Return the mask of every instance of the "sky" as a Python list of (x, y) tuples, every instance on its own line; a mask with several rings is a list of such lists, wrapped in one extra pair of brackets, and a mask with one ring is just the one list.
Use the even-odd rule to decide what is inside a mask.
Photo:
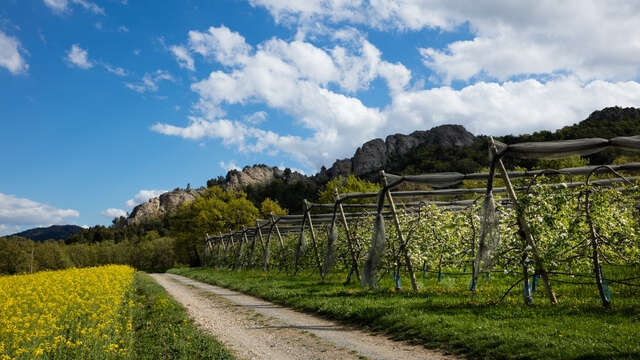
[(338, 159), (352, 156), (359, 145), (373, 138), (428, 129), (441, 124), (461, 124), (474, 134), (501, 135), (558, 129), (586, 118), (593, 111), (608, 106), (640, 106), (640, 1), (569, 1), (327, 0), (166, 0), (3, 0), (0, 4), (0, 143), (2, 157), (0, 183), (0, 236), (36, 226), (56, 224), (108, 225), (115, 216), (126, 215), (136, 205), (175, 187), (198, 187), (232, 169), (259, 162), (312, 174)]

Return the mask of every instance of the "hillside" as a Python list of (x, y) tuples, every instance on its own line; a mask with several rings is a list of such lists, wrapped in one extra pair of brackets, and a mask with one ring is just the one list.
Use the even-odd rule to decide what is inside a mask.
[(80, 226), (74, 225), (53, 225), (48, 227), (42, 227), (30, 229), (14, 234), (9, 236), (18, 236), (36, 241), (44, 241), (52, 239), (55, 240), (63, 240), (72, 235), (84, 229)]

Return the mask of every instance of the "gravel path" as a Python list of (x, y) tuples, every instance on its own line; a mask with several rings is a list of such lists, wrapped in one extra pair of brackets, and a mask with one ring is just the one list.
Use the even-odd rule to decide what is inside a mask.
[(374, 335), (313, 316), (299, 312), (230, 290), (199, 282), (173, 274), (152, 274), (153, 278), (161, 285), (179, 302), (188, 309), (190, 314), (198, 324), (211, 333), (235, 352), (236, 356), (243, 359), (428, 359), (455, 359), (455, 357), (393, 340), (380, 335)]

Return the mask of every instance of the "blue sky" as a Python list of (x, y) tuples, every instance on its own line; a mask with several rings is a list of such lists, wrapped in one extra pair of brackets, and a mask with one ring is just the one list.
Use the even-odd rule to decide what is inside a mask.
[(568, 1), (558, 5), (554, 0), (527, 4), (509, 1), (355, 0), (251, 0), (183, 1), (93, 0), (7, 0), (0, 3), (0, 141), (3, 157), (3, 174), (0, 178), (0, 235), (31, 227), (58, 223), (107, 224), (113, 216), (127, 212), (136, 204), (174, 187), (199, 186), (233, 168), (255, 163), (294, 168), (310, 174), (354, 153), (358, 145), (372, 138), (427, 129), (445, 123), (461, 124), (474, 133), (501, 135), (562, 127), (585, 118), (591, 111), (607, 106), (640, 106), (639, 62), (640, 54), (640, 8), (636, 1)]

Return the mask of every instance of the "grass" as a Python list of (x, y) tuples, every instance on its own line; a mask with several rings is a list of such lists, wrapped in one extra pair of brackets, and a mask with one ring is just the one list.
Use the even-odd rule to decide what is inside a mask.
[(355, 324), (376, 332), (386, 333), (392, 337), (480, 359), (640, 359), (640, 342), (637, 337), (640, 332), (640, 295), (637, 288), (611, 289), (613, 304), (609, 309), (602, 308), (592, 287), (557, 284), (555, 288), (560, 304), (551, 307), (545, 300), (542, 288), (535, 293), (535, 306), (522, 306), (521, 287), (517, 288), (499, 304), (497, 300), (513, 282), (513, 278), (498, 276), (480, 283), (478, 294), (472, 297), (467, 288), (469, 279), (448, 277), (439, 282), (433, 278), (420, 279), (421, 289), (417, 293), (406, 291), (398, 293), (393, 290), (390, 279), (385, 278), (379, 291), (362, 290), (357, 284), (342, 285), (345, 274), (336, 274), (323, 281), (319, 277), (307, 274), (292, 277), (282, 273), (241, 272), (206, 268), (181, 268), (168, 271), (201, 281), (233, 289), (307, 312), (312, 312), (347, 323)]
[(168, 295), (166, 291), (149, 276), (140, 272), (135, 274), (134, 282), (136, 307), (133, 312), (134, 339), (133, 344), (133, 358), (138, 359), (235, 359), (231, 354), (222, 344), (199, 328), (193, 323), (185, 309)]

